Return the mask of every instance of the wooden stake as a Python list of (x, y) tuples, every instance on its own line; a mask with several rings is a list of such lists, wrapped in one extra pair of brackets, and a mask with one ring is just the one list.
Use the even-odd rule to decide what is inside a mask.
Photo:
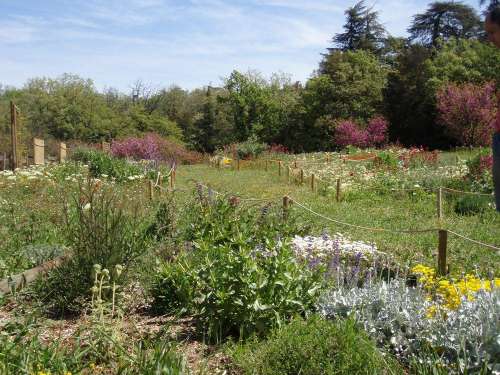
[(282, 162), (280, 161), (278, 161), (278, 173), (281, 178), (282, 172)]
[(297, 166), (297, 162), (295, 159), (294, 163), (294, 167), (296, 170)]
[(443, 216), (442, 199), (442, 189), (441, 186), (438, 190), (437, 195), (437, 216), (439, 220), (441, 220)]
[(341, 192), (341, 182), (340, 177), (338, 180), (337, 178), (336, 189), (336, 201), (339, 202), (340, 202)]
[(284, 196), (283, 199), (283, 219), (285, 222), (288, 218), (289, 202), (289, 198), (288, 196)]
[(289, 185), (290, 181), (290, 173), (291, 175), (290, 170), (290, 166), (287, 166), (287, 182)]
[(313, 173), (311, 176), (311, 189), (313, 193), (315, 190), (315, 176)]
[(148, 193), (150, 201), (152, 201), (154, 197), (154, 186), (152, 181), (150, 180), (149, 179), (148, 188)]
[(268, 160), (265, 160), (265, 170), (267, 173), (268, 169)]
[(240, 160), (238, 156), (237, 161), (237, 170), (240, 171)]
[(448, 232), (445, 230), (439, 230), (439, 237), (438, 260), (438, 274), (442, 276), (446, 275), (447, 271), (446, 263), (447, 261), (447, 246)]
[(17, 112), (16, 107), (13, 101), (10, 102), (11, 112), (11, 165), (11, 169), (14, 170), (19, 166), (18, 154), (17, 133)]
[(303, 169), (300, 169), (300, 184), (303, 184), (304, 182), (304, 173)]

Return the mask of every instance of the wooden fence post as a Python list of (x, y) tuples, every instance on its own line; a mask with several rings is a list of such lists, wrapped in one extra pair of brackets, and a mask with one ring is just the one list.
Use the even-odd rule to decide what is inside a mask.
[(237, 157), (237, 170), (240, 171), (240, 159), (241, 158)]
[(280, 161), (278, 161), (278, 174), (281, 178), (282, 172), (282, 162)]
[(300, 184), (303, 184), (304, 182), (304, 170), (302, 169), (300, 169)]
[(288, 196), (284, 196), (283, 199), (283, 219), (285, 222), (288, 218), (289, 202), (290, 200)]
[(315, 190), (315, 175), (313, 174), (311, 174), (311, 189), (313, 193)]
[(17, 109), (14, 102), (12, 101), (10, 102), (11, 116), (11, 169), (14, 170), (19, 166), (18, 160), (17, 129)]
[(341, 192), (341, 179), (339, 178), (336, 183), (336, 201), (339, 202), (340, 202)]
[(150, 201), (152, 201), (154, 197), (154, 186), (152, 180), (148, 180), (148, 185), (147, 183), (148, 189), (148, 196)]
[(295, 159), (294, 163), (294, 167), (296, 170), (297, 166), (297, 162)]
[(442, 200), (442, 187), (439, 187), (438, 191), (437, 192), (437, 216), (439, 220), (441, 220), (443, 215)]
[(445, 230), (439, 230), (439, 237), (438, 260), (438, 274), (442, 276), (446, 275), (447, 271), (447, 246), (448, 232)]
[(290, 170), (290, 166), (287, 166), (287, 182), (289, 185), (290, 181), (290, 173), (291, 175)]
[(61, 142), (59, 144), (59, 153), (58, 158), (60, 163), (62, 163), (66, 161), (67, 155), (67, 148), (65, 143)]
[(268, 160), (265, 160), (265, 170), (267, 173), (268, 169)]

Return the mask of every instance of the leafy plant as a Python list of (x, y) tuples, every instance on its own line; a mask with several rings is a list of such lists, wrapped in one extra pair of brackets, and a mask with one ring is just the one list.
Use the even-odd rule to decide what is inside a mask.
[(295, 314), (306, 314), (311, 310), (321, 289), (320, 272), (316, 273), (297, 261), (289, 243), (280, 239), (291, 228), (277, 220), (276, 215), (268, 208), (257, 215), (253, 212), (236, 207), (225, 199), (213, 197), (212, 203), (199, 204), (194, 213), (193, 222), (186, 235), (193, 245), (193, 249), (182, 253), (173, 261), (162, 264), (153, 288), (154, 307), (165, 312), (184, 311), (195, 316), (209, 339), (218, 341), (229, 335), (243, 337), (253, 334), (265, 334), (271, 328), (280, 325)]
[(118, 181), (123, 181), (130, 177), (140, 175), (142, 171), (139, 166), (122, 159), (115, 158), (106, 153), (100, 151), (87, 149), (76, 149), (72, 155), (72, 159), (88, 165), (91, 176), (99, 178), (104, 175), (111, 178), (114, 178)]
[(255, 135), (251, 135), (246, 141), (236, 144), (236, 150), (237, 154), (240, 159), (244, 159), (255, 158), (262, 154), (268, 147), (265, 143), (261, 143)]
[(313, 316), (306, 320), (297, 317), (289, 324), (273, 331), (269, 338), (261, 342), (251, 342), (236, 348), (233, 352), (233, 357), (237, 366), (244, 374), (261, 375), (290, 375), (301, 374), (308, 375), (325, 374), (403, 374), (402, 370), (390, 356), (383, 356), (377, 349), (375, 345), (362, 330), (350, 319), (332, 322), (325, 320), (318, 316)]
[[(366, 283), (362, 288), (342, 288), (331, 291), (322, 296), (318, 308), (321, 315), (333, 319), (352, 316), (379, 345), (397, 355), (399, 359), (413, 366), (418, 363), (427, 368), (443, 366), (450, 373), (486, 373), (498, 371), (497, 357), (499, 352), (497, 337), (500, 311), (499, 307), (500, 289), (493, 287), (489, 291), (479, 290), (470, 298), (466, 295), (461, 298), (458, 306), (447, 310), (445, 315), (437, 314), (435, 302), (424, 288), (408, 286), (405, 279), (395, 279), (389, 282)], [(445, 299), (442, 304), (448, 303)]]

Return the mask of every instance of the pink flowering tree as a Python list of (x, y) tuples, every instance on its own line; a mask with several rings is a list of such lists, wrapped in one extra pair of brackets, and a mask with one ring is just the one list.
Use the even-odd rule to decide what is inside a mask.
[(483, 85), (465, 84), (461, 85), (453, 84), (449, 84), (440, 89), (437, 94), (437, 99), (438, 119), (440, 124), (445, 127), (448, 134), (460, 144), (467, 146), (485, 146), (489, 144), (494, 130), (494, 124), (496, 116), (497, 106), (494, 93), (496, 86), (492, 83), (487, 83)]
[(112, 150), (112, 154), (117, 157), (127, 158), (151, 160), (161, 161), (163, 158), (162, 152), (163, 142), (162, 138), (155, 134), (146, 134), (143, 138), (131, 137), (118, 141), (113, 141), (111, 148)]
[(375, 147), (383, 145), (387, 142), (388, 123), (382, 116), (378, 116), (371, 119), (365, 129), (362, 128), (352, 120), (344, 120), (339, 122), (336, 128), (335, 135), (335, 142), (338, 146), (345, 147), (350, 145), (362, 148), (367, 147)]
[(378, 116), (371, 119), (368, 124), (366, 130), (366, 134), (367, 142), (368, 146), (375, 147), (379, 147), (387, 143), (388, 123), (386, 119), (382, 116)]
[(338, 146), (345, 147), (349, 145), (359, 147), (365, 147), (367, 142), (367, 135), (365, 131), (359, 128), (359, 126), (353, 121), (349, 120), (346, 120), (339, 122), (336, 128), (335, 137), (336, 143)]

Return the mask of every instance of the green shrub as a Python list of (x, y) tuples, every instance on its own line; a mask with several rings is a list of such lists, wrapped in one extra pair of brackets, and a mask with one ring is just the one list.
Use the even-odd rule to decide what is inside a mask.
[(361, 329), (357, 328), (353, 320), (345, 320), (333, 322), (324, 320), (316, 315), (307, 320), (295, 319), (289, 324), (280, 329), (274, 331), (267, 340), (260, 342), (249, 342), (233, 350), (233, 358), (236, 365), (243, 374), (262, 375), (293, 375), (300, 374), (304, 375), (331, 374), (339, 375), (344, 374), (402, 374), (403, 372), (391, 358), (380, 353), (374, 344)]
[(60, 313), (69, 312), (80, 312), (88, 296), (93, 283), (92, 276), (92, 270), (95, 263), (101, 264), (105, 268), (112, 269), (119, 264), (125, 267), (125, 276), (127, 270), (139, 256), (147, 250), (150, 239), (145, 233), (145, 225), (135, 210), (131, 212), (125, 211), (120, 201), (112, 190), (89, 181), (86, 186), (81, 186), (79, 191), (66, 206), (65, 233), (70, 250), (70, 254), (63, 263), (38, 281), (34, 286), (35, 290), (44, 302), (45, 306), (54, 312)]
[(72, 155), (72, 160), (78, 161), (88, 165), (91, 176), (98, 177), (105, 175), (111, 178), (114, 178), (118, 181), (125, 181), (128, 177), (140, 175), (142, 172), (141, 168), (137, 165), (131, 163), (124, 159), (115, 158), (104, 152), (96, 150), (86, 149), (81, 148), (74, 151)]
[(454, 211), (458, 214), (463, 215), (473, 215), (478, 214), (487, 210), (492, 202), (491, 198), (486, 196), (472, 195), (467, 195), (462, 197), (457, 200), (454, 207)]
[(193, 245), (193, 250), (181, 253), (174, 261), (163, 264), (158, 272), (152, 291), (154, 299), (153, 307), (160, 312), (182, 311), (194, 315), (200, 324), (202, 330), (210, 340), (218, 341), (227, 336), (246, 337), (252, 334), (265, 334), (270, 328), (278, 326), (295, 314), (306, 314), (312, 310), (321, 288), (320, 273), (311, 271), (304, 265), (298, 263), (288, 243), (279, 241), (279, 235), (283, 236), (292, 231), (292, 227), (277, 218), (279, 214), (268, 207), (257, 214), (247, 209), (235, 207), (224, 199), (216, 199), (210, 204), (204, 204), (192, 209), (193, 221), (186, 235)]
[(377, 163), (386, 167), (390, 169), (397, 169), (399, 165), (399, 160), (396, 155), (392, 152), (388, 151), (382, 151), (377, 154), (376, 164)]
[(268, 147), (267, 144), (259, 142), (255, 135), (249, 137), (246, 141), (236, 144), (236, 150), (239, 158), (244, 159), (255, 158), (262, 154)]

